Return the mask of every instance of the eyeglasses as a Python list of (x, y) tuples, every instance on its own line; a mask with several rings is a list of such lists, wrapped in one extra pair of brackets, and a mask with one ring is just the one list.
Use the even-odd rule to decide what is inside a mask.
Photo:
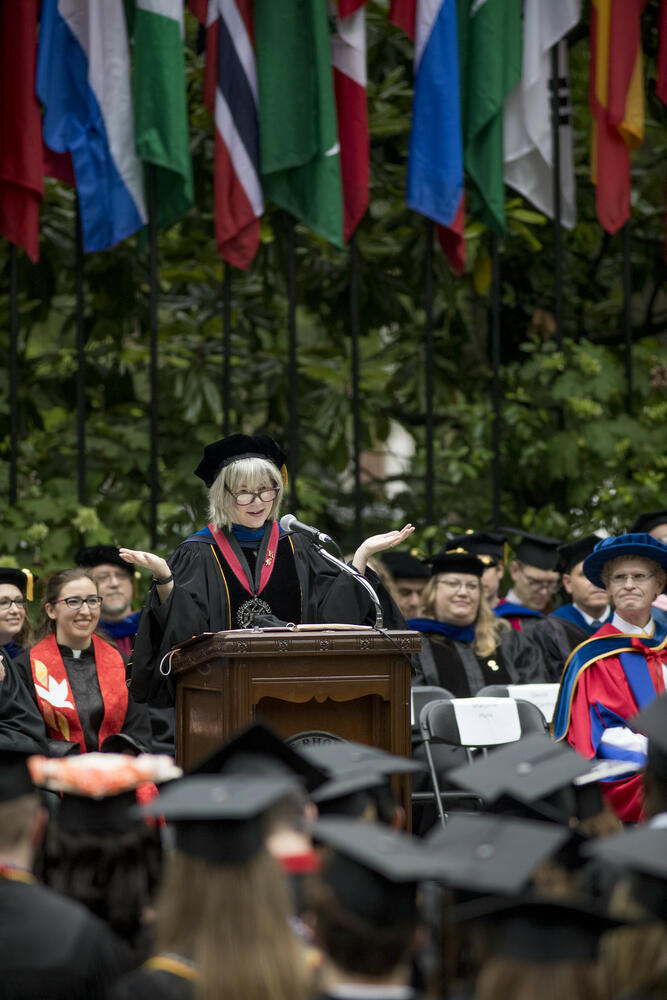
[(455, 592), (459, 590), (464, 590), (465, 592), (470, 594), (479, 592), (481, 586), (476, 582), (465, 582), (458, 580), (444, 580), (442, 579), (437, 581), (437, 585), (443, 585), (448, 591)]
[(236, 503), (240, 506), (245, 506), (250, 504), (257, 498), (264, 503), (269, 503), (274, 501), (279, 492), (279, 488), (264, 488), (257, 492), (244, 492), (234, 493), (228, 489), (227, 490), (234, 498)]
[(548, 591), (553, 592), (558, 585), (558, 581), (545, 581), (536, 579), (528, 575), (522, 568), (521, 570), (527, 585), (531, 590), (538, 591)]
[(19, 609), (27, 607), (28, 602), (25, 598), (12, 599), (5, 597), (0, 598), (0, 611), (8, 610), (11, 606), (13, 604)]
[(96, 595), (92, 595), (86, 598), (83, 598), (75, 596), (68, 597), (54, 601), (53, 604), (64, 602), (71, 610), (79, 610), (84, 603), (91, 609), (95, 609), (100, 607), (102, 603), (102, 598)]
[(647, 583), (654, 575), (653, 573), (618, 573), (611, 576), (609, 579), (610, 584), (614, 586), (621, 586), (625, 584), (626, 580), (629, 580), (631, 585), (640, 587)]

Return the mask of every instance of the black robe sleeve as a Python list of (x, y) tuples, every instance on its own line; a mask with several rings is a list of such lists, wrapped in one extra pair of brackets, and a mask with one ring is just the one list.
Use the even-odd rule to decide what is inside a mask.
[(590, 637), (588, 633), (570, 621), (553, 616), (547, 616), (538, 623), (530, 633), (530, 640), (540, 652), (544, 662), (545, 680), (552, 683), (559, 683), (567, 660), (574, 649), (582, 642)]
[(537, 683), (543, 683), (547, 681), (547, 673), (542, 652), (538, 644), (534, 642), (533, 637), (534, 630), (520, 633), (513, 628), (503, 633), (500, 644), (503, 657), (513, 682), (518, 684)]
[(4, 671), (4, 678), (0, 683), (0, 748), (24, 751), (32, 753), (45, 753), (47, 749), (47, 735), (44, 721), (31, 692), (32, 685), (28, 683), (20, 663), (0, 654)]

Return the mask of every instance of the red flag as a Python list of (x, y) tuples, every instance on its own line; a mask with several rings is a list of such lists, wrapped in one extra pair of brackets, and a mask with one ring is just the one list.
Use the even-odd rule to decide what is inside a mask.
[(591, 67), (589, 91), (589, 102), (594, 122), (592, 139), (591, 174), (596, 187), (596, 206), (598, 219), (607, 232), (613, 234), (628, 220), (630, 213), (630, 150), (643, 142), (643, 91), (640, 19), (646, 0), (593, 0), (591, 8)]
[(417, 0), (391, 0), (389, 17), (389, 21), (404, 31), (413, 42), (415, 40), (416, 24)]
[(188, 6), (195, 17), (202, 25), (206, 25), (207, 19), (208, 0), (189, 0)]
[[(343, 196), (343, 233), (345, 241), (349, 240), (365, 212), (368, 204), (369, 178), (369, 143), (366, 90), (366, 53), (364, 0), (348, 0), (345, 4), (341, 1), (338, 14), (335, 20), (335, 31), (331, 31), (330, 38), (337, 116)], [(348, 11), (347, 16), (343, 16), (343, 9)]]
[(39, 258), (39, 209), (43, 193), (43, 168), (40, 107), (35, 92), (35, 82), (37, 51), (37, 24), (39, 0), (24, 0), (20, 3), (4, 0), (0, 5), (0, 232), (11, 242), (23, 247), (34, 262)]

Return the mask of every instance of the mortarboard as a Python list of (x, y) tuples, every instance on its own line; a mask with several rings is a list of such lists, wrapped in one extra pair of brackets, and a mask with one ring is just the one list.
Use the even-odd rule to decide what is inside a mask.
[(333, 776), (310, 794), (310, 798), (317, 806), (320, 815), (334, 815), (360, 818), (372, 801), (370, 792), (385, 785), (385, 777), (364, 769)]
[(259, 723), (254, 723), (241, 731), (211, 754), (189, 769), (189, 774), (246, 774), (256, 777), (275, 775), (299, 776), (309, 793), (329, 779), (329, 770), (318, 765), (317, 761), (290, 746), (269, 728)]
[(481, 578), (486, 566), (477, 556), (470, 553), (461, 546), (450, 551), (445, 547), (432, 556), (425, 558), (424, 562), (431, 565), (431, 575), (447, 572), (456, 572), (470, 574)]
[(467, 815), (452, 814), (444, 827), (439, 827), (427, 835), (424, 844), (433, 859), (433, 871), (431, 877), (453, 888), (481, 894), (515, 894), (524, 889), (536, 869), (563, 846), (571, 835), (567, 827), (535, 820), (479, 813)]
[(399, 756), (369, 745), (351, 741), (336, 741), (336, 742), (316, 744), (303, 748), (301, 752), (318, 766), (338, 776), (351, 771), (366, 770), (375, 775), (387, 776), (397, 774), (418, 772), (426, 769), (424, 764), (406, 757)]
[(558, 561), (556, 567), (557, 571), (561, 573), (570, 573), (573, 568), (584, 560), (594, 549), (597, 543), (601, 540), (599, 536), (592, 534), (563, 544), (558, 547)]
[(430, 576), (430, 572), (421, 559), (411, 551), (390, 550), (383, 553), (380, 560), (387, 568), (394, 579), (426, 579)]
[(667, 782), (667, 693), (663, 694), (654, 700), (629, 722), (632, 728), (648, 736), (648, 759), (647, 768), (661, 780)]
[(507, 528), (508, 533), (518, 536), (522, 539), (515, 549), (515, 558), (525, 564), (541, 570), (550, 571), (556, 569), (557, 557), (557, 549), (561, 544), (561, 540), (528, 532), (518, 528)]
[(17, 750), (3, 749), (0, 753), (0, 802), (13, 800), (36, 791), (31, 778), (27, 763), (29, 753)]
[(280, 473), (284, 484), (287, 485), (286, 454), (274, 439), (264, 434), (247, 435), (236, 433), (205, 446), (203, 456), (194, 473), (210, 488), (222, 469), (236, 461), (246, 458), (257, 457), (266, 459), (273, 463)]
[(496, 532), (476, 531), (470, 530), (449, 539), (445, 545), (446, 550), (462, 548), (468, 552), (481, 558), (484, 563), (484, 556), (504, 562), (505, 554), (506, 539), (504, 535)]
[(411, 835), (392, 830), (383, 825), (336, 817), (317, 821), (311, 829), (313, 840), (332, 849), (333, 853), (322, 865), (321, 878), (332, 890), (342, 908), (378, 926), (408, 922), (415, 919), (417, 886), (422, 881), (433, 876), (434, 860), (424, 848), (423, 842)]
[(132, 567), (120, 556), (118, 547), (111, 545), (98, 545), (80, 548), (75, 555), (75, 561), (78, 566), (86, 568), (94, 568), (103, 564), (108, 564), (116, 566), (126, 571), (128, 575), (132, 576)]
[(199, 774), (188, 776), (172, 783), (160, 795), (159, 799), (149, 804), (143, 811), (156, 817), (162, 816), (175, 828), (175, 846), (184, 853), (216, 864), (242, 864), (256, 855), (264, 845), (266, 833), (265, 815), (272, 806), (299, 787), (297, 780), (286, 776), (272, 776), (268, 778), (257, 778), (244, 775), (222, 775)]
[(0, 567), (0, 584), (10, 584), (16, 586), (29, 601), (33, 601), (33, 592), (34, 576), (29, 570), (10, 567)]
[(667, 828), (644, 826), (630, 831), (592, 841), (584, 850), (585, 853), (604, 862), (631, 872), (631, 887), (634, 898), (660, 920), (667, 921)]
[(667, 509), (663, 509), (639, 514), (630, 529), (630, 533), (649, 533), (655, 528), (660, 525), (667, 525)]

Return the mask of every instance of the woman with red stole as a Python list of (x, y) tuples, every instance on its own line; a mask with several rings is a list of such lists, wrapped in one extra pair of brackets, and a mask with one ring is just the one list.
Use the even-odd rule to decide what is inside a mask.
[(123, 732), (141, 749), (151, 751), (150, 723), (145, 707), (134, 702), (127, 689), (125, 662), (116, 648), (96, 634), (100, 613), (101, 599), (94, 581), (85, 569), (76, 568), (61, 571), (53, 575), (47, 583), (42, 601), (41, 639), (30, 651), (28, 660), (22, 663), (47, 731), (52, 752), (61, 755), (77, 747), (81, 753), (101, 749), (106, 738)]

